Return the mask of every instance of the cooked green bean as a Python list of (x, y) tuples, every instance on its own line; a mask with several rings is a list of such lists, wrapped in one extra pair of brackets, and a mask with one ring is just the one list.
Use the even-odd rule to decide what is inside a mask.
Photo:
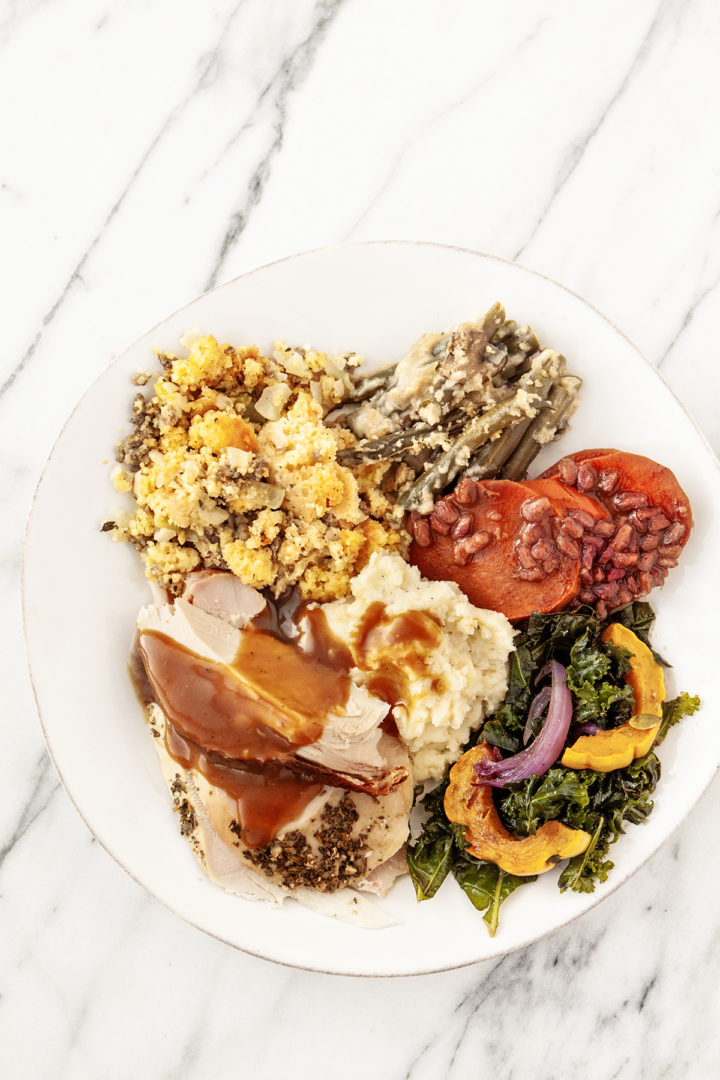
[(393, 430), (400, 428), (405, 418), (414, 413), (417, 399), (426, 395), (437, 370), (438, 358), (434, 350), (443, 351), (443, 336), (439, 334), (425, 334), (415, 342), (407, 354), (400, 360), (383, 385), (346, 416), (346, 422), (357, 435), (365, 435), (365, 425), (375, 412), (392, 419)]
[(515, 451), (500, 471), (500, 476), (505, 479), (520, 480), (526, 475), (528, 467), (540, 451), (566, 424), (578, 404), (578, 393), (583, 381), (578, 377), (570, 375), (559, 378), (548, 395), (548, 408), (539, 413), (529, 426)]
[(362, 440), (354, 446), (343, 449), (338, 454), (337, 460), (342, 465), (359, 465), (384, 460), (394, 460), (421, 450), (427, 441), (423, 438), (434, 432), (448, 432), (453, 433), (461, 429), (467, 422), (467, 415), (455, 413), (447, 416), (437, 424), (433, 425), (423, 422), (417, 423), (407, 428), (391, 432), (374, 440)]
[(502, 344), (492, 347), (491, 342), (505, 321), (505, 312), (501, 304), (496, 303), (478, 323), (464, 323), (451, 333), (445, 357), (438, 367), (430, 391), (430, 398), (445, 409), (457, 406), (462, 399), (472, 379), (486, 368), (489, 379), (496, 374), (507, 358), (507, 351)]
[(529, 367), (529, 358), (540, 350), (540, 345), (536, 336), (530, 327), (524, 326), (515, 328), (508, 336), (502, 339), (508, 350), (508, 358), (503, 373), (508, 377), (520, 374)]
[(492, 478), (497, 476), (503, 466), (514, 451), (525, 433), (532, 422), (532, 418), (528, 417), (509, 426), (500, 433), (500, 435), (484, 444), (471, 458), (467, 466), (460, 474), (459, 478), (467, 477), (476, 480)]
[(345, 395), (344, 402), (361, 402), (366, 400), (384, 389), (395, 372), (397, 366), (393, 364), (379, 371), (360, 379), (353, 383), (353, 389)]
[(424, 512), (429, 501), (452, 481), (464, 467), (473, 453), (496, 433), (519, 421), (536, 417), (555, 380), (565, 371), (565, 359), (554, 350), (545, 349), (534, 358), (532, 368), (518, 380), (514, 394), (504, 401), (475, 416), (462, 431), (452, 446), (437, 457), (400, 498), (400, 502), (406, 509)]

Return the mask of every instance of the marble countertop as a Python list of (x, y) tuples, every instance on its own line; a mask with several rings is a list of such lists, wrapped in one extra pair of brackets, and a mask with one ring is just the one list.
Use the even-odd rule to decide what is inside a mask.
[(44, 747), (25, 665), (20, 619), (19, 570), (24, 526), (37, 476), (64, 419), (86, 386), (129, 341), (203, 289), (274, 258), (329, 243), (382, 239), (432, 240), (494, 253), (545, 273), (585, 297), (627, 333), (690, 410), (716, 454), (720, 449), (720, 362), (715, 344), (720, 286), (720, 144), (715, 105), (720, 98), (720, 8), (711, 0), (611, 0), (591, 8), (564, 0), (519, 0), (511, 6), (458, 0), (210, 0), (205, 4), (134, 0), (122, 5), (84, 0), (7, 0), (0, 8), (0, 203), (4, 345), (0, 359), (0, 425), (4, 483), (0, 584), (6, 612), (2, 655), (4, 776), (0, 791), (0, 1072), (5, 1078), (195, 1078), (240, 1068), (248, 1076), (449, 1077), (705, 1078), (718, 1071), (720, 994), (720, 873), (712, 829), (720, 816), (720, 782), (713, 782), (690, 817), (658, 854), (606, 903), (539, 943), (497, 961), (413, 979), (352, 979), (287, 969), (241, 954), (183, 923), (147, 895), (93, 840), (60, 785)]

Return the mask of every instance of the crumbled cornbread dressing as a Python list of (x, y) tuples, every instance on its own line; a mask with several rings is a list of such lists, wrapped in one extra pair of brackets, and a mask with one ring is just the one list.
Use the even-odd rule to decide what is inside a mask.
[(200, 566), (230, 570), (249, 586), (270, 589), (276, 597), (295, 585), (306, 600), (327, 601), (347, 595), (350, 579), (366, 564), (374, 550), (405, 550), (407, 539), (385, 464), (344, 467), (336, 461), (339, 450), (355, 444), (356, 436), (341, 422), (326, 422), (329, 413), (342, 403), (350, 388), (349, 372), (361, 362), (356, 353), (339, 356), (277, 344), (270, 358), (254, 347), (234, 348), (208, 336), (190, 340), (187, 357), (159, 354), (164, 373), (155, 381), (153, 395), (138, 393), (132, 407), (133, 432), (116, 447), (115, 488), (133, 494), (137, 509), (129, 519), (114, 522), (113, 538), (131, 541), (141, 553), (149, 579), (174, 594), (181, 592), (186, 575)]

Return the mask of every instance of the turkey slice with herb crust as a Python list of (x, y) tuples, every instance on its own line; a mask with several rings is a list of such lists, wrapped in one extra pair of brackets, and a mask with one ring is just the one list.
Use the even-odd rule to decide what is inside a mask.
[(386, 917), (356, 895), (357, 888), (383, 895), (401, 871), (413, 792), (408, 752), (399, 739), (381, 728), (389, 706), (352, 682), (343, 667), (310, 668), (312, 678), (328, 678), (329, 704), (314, 712), (311, 698), (288, 687), (295, 662), (301, 677), (306, 663), (312, 663), (312, 628), (300, 621), (292, 644), (246, 625), (265, 603), (262, 597), (243, 586), (239, 591), (220, 574), (201, 574), (189, 582), (183, 599), (142, 609), (138, 618), (139, 644), (155, 698), (147, 705), (147, 715), (183, 833), (213, 882), (248, 899), (263, 899), (277, 906), (290, 896), (318, 911), (369, 926), (387, 925)]
[(326, 788), (295, 822), (290, 822), (269, 848), (252, 851), (242, 844), (234, 828), (234, 804), (221, 789), (212, 787), (198, 771), (184, 768), (167, 752), (165, 716), (156, 704), (148, 705), (147, 714), (164, 777), (173, 798), (173, 806), (180, 819), (181, 831), (212, 882), (246, 900), (264, 901), (278, 908), (290, 897), (321, 914), (369, 928), (382, 928), (395, 922), (374, 901), (361, 895), (357, 889), (385, 896), (397, 875), (405, 869), (403, 851), (413, 787), (409, 779), (383, 800)]

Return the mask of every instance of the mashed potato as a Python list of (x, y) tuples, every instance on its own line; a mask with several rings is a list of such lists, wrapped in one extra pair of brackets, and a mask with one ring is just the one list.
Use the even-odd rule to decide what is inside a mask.
[[(412, 755), (416, 782), (440, 778), (448, 766), (457, 759), (463, 745), (482, 722), (503, 701), (507, 688), (508, 658), (513, 646), (513, 629), (504, 615), (473, 606), (454, 582), (428, 582), (397, 554), (377, 552), (351, 583), (352, 597), (322, 605), (332, 635), (348, 643), (358, 666), (352, 674), (357, 681), (371, 686), (378, 668), (390, 664), (404, 676), (405, 701), (394, 705), (392, 712), (400, 735)], [(362, 648), (363, 626), (367, 626), (368, 612), (380, 602), (384, 606), (383, 623), (391, 629), (393, 618), (412, 612), (423, 612), (429, 626), (438, 628), (433, 647), (414, 651), (399, 647), (391, 632), (387, 635), (384, 656), (375, 648), (368, 668)]]

